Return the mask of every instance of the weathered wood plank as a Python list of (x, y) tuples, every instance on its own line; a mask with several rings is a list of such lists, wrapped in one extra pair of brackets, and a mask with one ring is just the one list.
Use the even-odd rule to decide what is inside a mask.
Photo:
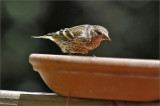
[[(60, 96), (55, 94), (56, 93), (37, 93), (29, 92), (11, 91), (1, 90), (0, 97), (0, 106), (53, 106), (58, 105), (65, 106), (66, 104), (67, 97)], [(79, 105), (86, 105), (103, 106), (109, 105), (118, 106), (122, 106), (135, 105), (133, 106), (140, 105), (145, 105), (159, 106), (159, 102), (158, 101), (154, 102), (138, 102), (120, 101), (102, 100), (91, 99), (77, 98), (70, 98), (69, 101), (69, 106), (72, 105), (72, 106)]]

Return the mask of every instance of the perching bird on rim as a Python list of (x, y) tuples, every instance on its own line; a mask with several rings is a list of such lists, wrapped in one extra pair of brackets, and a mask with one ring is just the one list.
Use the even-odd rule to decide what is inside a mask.
[(109, 40), (111, 41), (110, 37), (109, 37), (107, 29), (99, 25), (91, 25), (85, 24), (87, 25), (82, 25), (76, 26), (69, 28), (62, 29), (59, 31), (51, 33), (46, 34), (48, 35), (40, 36), (31, 36), (34, 38), (40, 38), (49, 39), (53, 41), (60, 47), (62, 52), (65, 53), (80, 53), (84, 54), (88, 53), (88, 51), (92, 50), (99, 46), (101, 41), (104, 40)]

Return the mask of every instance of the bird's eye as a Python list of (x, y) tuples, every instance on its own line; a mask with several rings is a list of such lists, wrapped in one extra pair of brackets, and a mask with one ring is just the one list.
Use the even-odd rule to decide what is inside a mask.
[(103, 35), (102, 34), (101, 32), (96, 30), (95, 32), (99, 35)]

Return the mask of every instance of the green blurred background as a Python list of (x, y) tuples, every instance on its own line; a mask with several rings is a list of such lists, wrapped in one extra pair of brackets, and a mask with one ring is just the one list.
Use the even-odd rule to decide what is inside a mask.
[(45, 84), (40, 77), (38, 73), (33, 71), (32, 66), (30, 65), (28, 60), (31, 53), (56, 54), (62, 54), (59, 47), (54, 43), (48, 40), (40, 39), (31, 39), (31, 36), (43, 35), (50, 32), (54, 32), (61, 29), (78, 25), (85, 24), (96, 24), (101, 25), (107, 28), (112, 41), (103, 41), (99, 47), (89, 53), (91, 53), (101, 57), (111, 57), (130, 58), (153, 59), (159, 59), (159, 1), (129, 1), (131, 2), (125, 1), (72, 1), (39, 1), (35, 0), (33, 1), (1, 1), (1, 48), (1, 62), (2, 68), (1, 77), (1, 89), (10, 90), (51, 92), (49, 88)]

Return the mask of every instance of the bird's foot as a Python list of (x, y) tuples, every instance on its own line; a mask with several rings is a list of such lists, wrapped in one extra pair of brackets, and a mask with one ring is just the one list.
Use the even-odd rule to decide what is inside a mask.
[(95, 55), (88, 52), (86, 54), (87, 56), (91, 56), (96, 57)]

